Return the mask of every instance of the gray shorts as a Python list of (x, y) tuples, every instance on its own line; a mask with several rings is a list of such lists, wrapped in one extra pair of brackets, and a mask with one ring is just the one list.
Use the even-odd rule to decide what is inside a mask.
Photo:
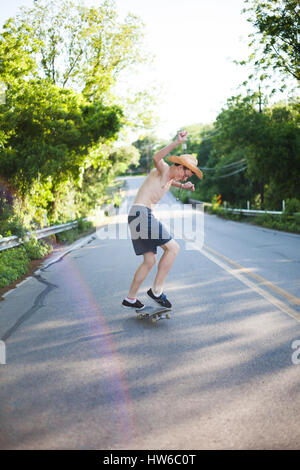
[(157, 246), (161, 246), (171, 240), (172, 238), (160, 221), (153, 215), (151, 209), (142, 205), (133, 205), (130, 210), (128, 216), (128, 221), (133, 245), (136, 255), (140, 255), (149, 252), (157, 253)]

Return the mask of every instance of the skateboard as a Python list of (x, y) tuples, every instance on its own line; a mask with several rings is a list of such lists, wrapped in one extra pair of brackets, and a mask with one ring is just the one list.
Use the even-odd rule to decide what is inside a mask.
[(165, 313), (171, 311), (171, 308), (162, 307), (144, 306), (146, 307), (142, 310), (136, 310), (136, 311), (138, 315), (138, 319), (141, 319), (146, 318), (151, 319), (152, 323), (155, 323), (160, 320), (165, 319), (170, 319), (171, 317), (169, 313)]

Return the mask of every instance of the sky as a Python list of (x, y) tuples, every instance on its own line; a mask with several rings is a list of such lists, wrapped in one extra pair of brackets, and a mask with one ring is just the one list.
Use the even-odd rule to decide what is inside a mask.
[(123, 16), (125, 12), (133, 11), (146, 22), (146, 35), (150, 51), (154, 53), (156, 57), (155, 63), (150, 74), (150, 81), (161, 83), (162, 93), (164, 99), (159, 108), (159, 115), (161, 122), (158, 131), (165, 138), (172, 135), (179, 129), (188, 124), (213, 122), (228, 98), (237, 93), (237, 88), (247, 77), (248, 73), (244, 68), (233, 63), (233, 59), (245, 59), (249, 53), (247, 45), (249, 41), (247, 37), (251, 30), (251, 26), (246, 20), (246, 16), (240, 14), (244, 4), (243, 0), (117, 0), (118, 9)]
[[(156, 86), (160, 91), (160, 101), (155, 111), (160, 121), (155, 133), (160, 138), (169, 139), (179, 130), (188, 125), (198, 123), (208, 124), (214, 121), (229, 97), (238, 93), (238, 86), (247, 78), (248, 72), (245, 68), (234, 64), (233, 60), (246, 59), (249, 55), (247, 35), (252, 31), (252, 26), (246, 20), (246, 15), (241, 13), (245, 0), (114, 0), (121, 20), (130, 12), (140, 17), (145, 24), (145, 38), (146, 48), (155, 58), (151, 68), (145, 68), (131, 78), (132, 88)], [(0, 0), (0, 24), (17, 13), (20, 6), (33, 6), (33, 0)], [(87, 6), (96, 6), (101, 4), (101, 0), (81, 0)]]

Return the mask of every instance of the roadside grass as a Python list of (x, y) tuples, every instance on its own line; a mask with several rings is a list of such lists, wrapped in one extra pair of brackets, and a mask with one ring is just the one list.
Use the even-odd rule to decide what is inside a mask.
[[(204, 202), (204, 211), (208, 213), (216, 215), (225, 219), (240, 222), (244, 222), (265, 227), (266, 228), (298, 234), (300, 234), (300, 212), (296, 212), (299, 210), (299, 201), (292, 199), (287, 201), (287, 210), (280, 215), (270, 214), (260, 214), (256, 216), (247, 216), (240, 213), (235, 213), (225, 210), (225, 208), (217, 204), (216, 198), (215, 197), (211, 203)], [(180, 189), (174, 187), (170, 189), (175, 198), (179, 198), (181, 202), (185, 204), (189, 203), (189, 194), (185, 191), (180, 191)], [(196, 201), (198, 198), (196, 192), (190, 194), (191, 198)]]
[[(28, 239), (27, 230), (22, 224), (18, 217), (6, 218), (2, 215), (0, 219), (0, 237), (7, 237), (12, 235), (16, 235), (24, 242), (19, 247), (7, 249), (0, 252), (0, 299), (3, 294), (14, 287), (25, 278), (33, 274), (51, 253), (55, 249), (59, 249), (64, 246), (71, 244), (81, 237), (86, 236), (94, 232), (97, 224), (82, 218), (77, 219), (77, 226), (73, 229), (55, 234), (41, 240), (37, 240), (34, 236)], [(121, 190), (124, 186), (126, 182), (116, 181), (107, 189), (107, 203), (113, 202), (114, 207), (118, 207), (122, 201), (122, 194)], [(57, 224), (66, 222), (57, 221)], [(52, 225), (57, 225), (54, 221)]]
[(35, 272), (38, 268), (52, 252), (53, 250), (72, 243), (82, 237), (94, 232), (95, 228), (92, 223), (79, 219), (77, 227), (71, 230), (53, 235), (46, 239), (38, 240), (33, 236), (28, 240), (24, 241), (19, 247), (4, 250), (0, 252), (0, 297), (9, 290), (13, 288), (24, 279)]
[(31, 261), (41, 259), (48, 255), (53, 249), (51, 245), (43, 241), (39, 241), (33, 237), (29, 240), (24, 242), (21, 246), (2, 251), (0, 253), (0, 287), (3, 288), (17, 281), (20, 277), (28, 272)]
[(260, 214), (256, 216), (246, 216), (240, 213), (239, 214), (235, 214), (225, 210), (221, 207), (209, 206), (208, 205), (205, 207), (205, 211), (211, 214), (214, 214), (218, 216), (226, 219), (240, 222), (244, 222), (265, 227), (270, 229), (288, 232), (298, 234), (300, 234), (300, 214), (295, 214), (293, 215), (285, 213), (279, 215), (267, 214)]

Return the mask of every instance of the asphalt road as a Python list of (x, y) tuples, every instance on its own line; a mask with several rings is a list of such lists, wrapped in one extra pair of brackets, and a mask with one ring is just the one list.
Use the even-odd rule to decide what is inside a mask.
[[(135, 313), (121, 308), (121, 301), (127, 294), (131, 279), (141, 260), (135, 256), (130, 240), (106, 238), (108, 232), (103, 228), (35, 276), (9, 294), (0, 305), (0, 336), (6, 347), (6, 365), (0, 365), (1, 387), (0, 391), (1, 449), (286, 449), (300, 449), (300, 237), (205, 215), (204, 220), (204, 239), (188, 244), (182, 239), (178, 239), (181, 249), (165, 285), (165, 291), (174, 305), (172, 319), (159, 322), (155, 325), (136, 318)], [(168, 215), (182, 211), (182, 206), (168, 193), (157, 210), (157, 215), (163, 219)], [(136, 177), (128, 180), (126, 200), (123, 209), (131, 203), (142, 178)], [(147, 301), (146, 293), (154, 278), (154, 269), (143, 285), (139, 299)]]

